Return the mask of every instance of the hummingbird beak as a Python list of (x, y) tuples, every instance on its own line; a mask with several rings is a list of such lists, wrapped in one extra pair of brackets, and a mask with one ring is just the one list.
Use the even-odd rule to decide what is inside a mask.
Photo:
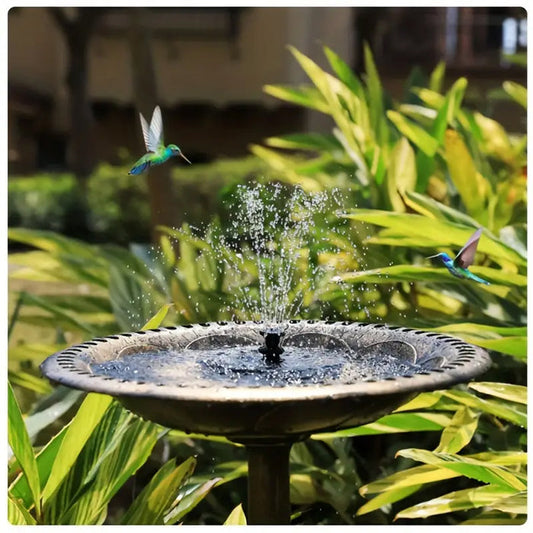
[(184, 154), (180, 151), (179, 155), (184, 159), (190, 164), (192, 164)]
[(434, 258), (440, 256), (440, 254), (436, 254), (431, 256), (426, 257), (426, 259), (429, 259)]

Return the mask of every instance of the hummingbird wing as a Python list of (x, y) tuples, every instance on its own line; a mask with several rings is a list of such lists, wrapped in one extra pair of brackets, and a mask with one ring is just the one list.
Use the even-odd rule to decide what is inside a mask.
[(482, 233), (482, 228), (479, 228), (469, 239), (467, 242), (457, 255), (453, 262), (455, 267), (467, 268), (473, 263), (478, 243)]
[(150, 125), (147, 122), (141, 113), (139, 113), (142, 130), (146, 148), (148, 152), (156, 152), (163, 143), (162, 120), (161, 111), (159, 106), (155, 107)]
[(150, 125), (151, 139), (155, 144), (157, 149), (158, 148), (165, 144), (164, 143), (163, 134), (163, 126), (161, 110), (159, 106), (156, 106), (153, 113)]

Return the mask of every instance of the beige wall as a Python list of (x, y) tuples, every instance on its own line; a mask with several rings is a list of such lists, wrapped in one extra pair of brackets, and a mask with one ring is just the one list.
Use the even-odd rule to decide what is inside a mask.
[[(262, 85), (269, 83), (292, 83), (305, 81), (305, 76), (285, 46), (291, 44), (323, 63), (320, 41), (341, 53), (349, 63), (351, 56), (351, 8), (303, 8), (249, 8), (242, 13), (237, 58), (232, 57), (231, 46), (227, 41), (197, 42), (153, 40), (153, 52), (161, 105), (170, 106), (181, 102), (203, 100), (219, 105), (243, 101), (261, 102), (267, 105), (276, 105), (277, 101), (262, 92)], [(38, 91), (64, 98), (65, 52), (61, 36), (44, 8), (24, 8), (9, 17), (9, 80), (33, 87)], [(92, 41), (90, 53), (90, 93), (93, 98), (125, 104), (132, 102), (132, 90), (130, 56), (127, 38), (96, 36)]]
[(53, 94), (57, 87), (59, 80), (58, 76), (59, 72), (58, 53), (60, 53), (60, 39), (54, 24), (44, 8), (17, 8), (16, 12), (11, 10), (9, 14), (8, 35), (8, 51), (9, 81), (21, 84), (33, 88), (40, 93)]

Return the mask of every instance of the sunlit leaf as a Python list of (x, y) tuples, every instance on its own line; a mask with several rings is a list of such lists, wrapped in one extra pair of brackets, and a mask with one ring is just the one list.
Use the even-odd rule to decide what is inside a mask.
[(53, 467), (42, 495), (44, 503), (54, 494), (76, 460), (81, 450), (95, 427), (99, 422), (111, 403), (112, 398), (108, 396), (97, 394), (89, 394), (80, 407), (75, 417), (69, 426), (67, 433), (63, 439), (59, 450), (55, 459)]
[(413, 485), (392, 490), (388, 490), (376, 496), (359, 508), (356, 513), (357, 516), (369, 513), (379, 509), (386, 505), (389, 505), (405, 498), (406, 498), (419, 490), (423, 485)]
[(396, 413), (384, 416), (375, 422), (358, 427), (340, 430), (333, 432), (313, 434), (312, 438), (316, 440), (324, 440), (341, 437), (351, 437), (365, 435), (396, 433), (400, 433), (414, 431), (440, 431), (450, 423), (451, 417), (445, 414), (426, 412), (421, 412), (417, 413), (411, 412), (409, 413)]
[(176, 468), (176, 459), (171, 459), (160, 468), (130, 506), (120, 522), (123, 524), (138, 525), (157, 524), (164, 525), (164, 516), (170, 509), (179, 489), (182, 484), (192, 473), (196, 465), (196, 460), (190, 457)]
[(510, 404), (502, 401), (491, 399), (483, 399), (463, 391), (457, 390), (445, 390), (442, 395), (461, 403), (469, 407), (474, 408), (501, 418), (510, 422), (520, 427), (527, 427), (527, 416), (526, 409), (519, 405)]
[(389, 165), (385, 179), (389, 201), (392, 208), (397, 211), (405, 211), (405, 207), (401, 195), (407, 191), (412, 191), (415, 187), (417, 178), (414, 152), (406, 138), (402, 137), (395, 146), (391, 152), (389, 161)]
[(391, 120), (401, 133), (407, 137), (412, 142), (425, 154), (431, 157), (435, 155), (438, 147), (438, 142), (422, 128), (395, 111), (389, 110), (387, 113), (387, 117)]
[(497, 499), (512, 494), (511, 490), (506, 490), (498, 485), (486, 485), (480, 487), (472, 488), (449, 493), (436, 498), (413, 506), (403, 510), (396, 515), (395, 519), (404, 518), (424, 518), (435, 515), (457, 511), (479, 508), (488, 505)]
[(485, 483), (495, 484), (505, 489), (524, 490), (526, 478), (522, 475), (512, 471), (506, 467), (490, 464), (477, 460), (458, 455), (443, 453), (438, 453), (420, 449), (404, 449), (397, 452), (397, 455), (436, 466), (449, 469), (462, 475), (479, 481)]
[(328, 113), (329, 109), (327, 104), (324, 100), (319, 91), (314, 88), (304, 86), (297, 88), (289, 86), (277, 85), (265, 85), (263, 88), (264, 92), (279, 99), (287, 101), (291, 103), (304, 106), (324, 113)]
[(180, 520), (189, 512), (197, 506), (221, 480), (221, 477), (216, 477), (199, 484), (193, 484), (183, 487), (180, 491), (177, 497), (177, 504), (165, 517), (165, 524), (174, 524)]
[(8, 370), (8, 378), (11, 384), (40, 394), (48, 394), (52, 389), (48, 381), (21, 370), (16, 371), (14, 370)]
[(145, 330), (154, 329), (158, 328), (164, 320), (173, 304), (164, 304), (159, 310), (140, 330)]
[(41, 509), (41, 491), (39, 473), (35, 456), (18, 403), (11, 386), (8, 382), (8, 441), (13, 453), (17, 460), (28, 483), (37, 514), (40, 515)]
[[(357, 209), (342, 216), (346, 218), (363, 221), (390, 229), (387, 234), (387, 238), (380, 236), (379, 243), (394, 245), (399, 236), (411, 236), (413, 244), (417, 242), (420, 247), (428, 246), (453, 247), (459, 251), (476, 229), (459, 224), (441, 220), (432, 219), (419, 215), (391, 212), (374, 209)], [(481, 254), (486, 254), (493, 259), (503, 259), (521, 265), (527, 264), (526, 259), (515, 250), (485, 232), (479, 242), (477, 251)]]
[(457, 410), (449, 425), (443, 430), (439, 444), (434, 451), (441, 453), (456, 453), (469, 443), (473, 436), (477, 428), (479, 414), (474, 413), (469, 409), (464, 407)]
[(527, 514), (527, 491), (523, 491), (506, 497), (504, 497), (490, 504), (487, 508), (493, 509), (512, 514)]
[(21, 502), (9, 495), (8, 498), (8, 510), (7, 517), (10, 524), (15, 525), (36, 525), (36, 521), (27, 509), (23, 506)]
[(483, 176), (479, 173), (469, 152), (464, 142), (456, 131), (447, 130), (444, 141), (445, 149), (445, 155), (448, 167), (450, 177), (458, 191), (462, 201), (465, 206), (468, 213), (475, 218), (485, 224), (489, 221), (486, 216), (487, 202), (487, 198), (490, 193), (490, 186)]
[(485, 382), (472, 382), (467, 385), (478, 392), (492, 396), (495, 396), (510, 401), (527, 405), (527, 387), (505, 383)]
[(242, 508), (242, 504), (239, 504), (234, 508), (228, 516), (223, 525), (231, 525), (235, 526), (242, 525), (247, 525), (246, 517)]
[(525, 109), (527, 109), (527, 90), (524, 86), (512, 81), (504, 81), (503, 84), (503, 89), (517, 102)]

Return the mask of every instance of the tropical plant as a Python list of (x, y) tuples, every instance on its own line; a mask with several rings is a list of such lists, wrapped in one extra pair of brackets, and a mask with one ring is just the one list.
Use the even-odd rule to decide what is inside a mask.
[[(295, 134), (266, 140), (270, 148), (256, 146), (252, 150), (271, 165), (270, 176), (311, 191), (340, 190), (340, 216), (317, 217), (310, 237), (298, 248), (297, 274), (290, 298), (304, 291), (299, 317), (359, 320), (380, 320), (451, 333), (491, 350), (495, 365), (482, 382), (421, 395), (373, 424), (317, 436), (294, 446), (291, 455), (291, 500), (295, 505), (293, 523), (386, 523), (424, 518), (425, 523), (522, 523), (525, 518), (525, 392), (527, 260), (526, 256), (525, 137), (509, 135), (496, 121), (466, 109), (462, 102), (467, 83), (460, 78), (442, 95), (444, 65), (439, 65), (431, 75), (428, 87), (413, 87), (409, 102), (396, 105), (386, 96), (368, 48), (365, 52), (367, 78), (361, 81), (335, 53), (325, 49), (336, 78), (294, 49), (293, 53), (311, 78), (314, 88), (266, 87), (269, 93), (330, 115), (335, 123), (332, 135)], [(19, 395), (26, 421), (10, 395), (10, 444), (15, 457), (11, 464), (10, 519), (24, 523), (176, 523), (244, 523), (241, 504), (246, 470), (242, 449), (224, 439), (167, 432), (131, 417), (109, 400), (106, 408), (78, 444), (71, 433), (73, 450), (65, 467), (52, 477), (56, 454), (62, 449), (61, 425), (80, 402), (80, 394), (52, 388), (39, 377), (35, 365), (46, 356), (79, 339), (167, 323), (183, 323), (248, 317), (235, 297), (243, 287), (257, 298), (258, 268), (245, 233), (228, 239), (229, 216), (223, 214), (200, 234), (185, 224), (178, 228), (164, 228), (159, 247), (90, 245), (49, 232), (11, 227), (9, 239), (33, 247), (31, 252), (10, 255), (12, 284), (25, 283), (11, 302), (9, 378)], [(151, 479), (130, 505), (115, 513), (113, 506), (126, 479), (113, 465), (131, 444), (130, 437), (155, 450), (156, 440), (181, 459), (175, 463), (159, 457)], [(473, 272), (492, 282), (488, 287), (452, 278), (446, 270), (422, 263), (435, 250), (457, 251), (479, 225), (485, 227)], [(525, 106), (525, 88), (508, 82), (503, 89)], [(147, 460), (145, 454), (124, 471), (129, 477)], [(50, 288), (39, 295), (28, 291), (28, 281)], [(38, 329), (38, 339), (19, 332), (27, 326)], [(104, 420), (120, 420), (120, 436)], [(111, 443), (109, 449), (98, 449), (98, 440)], [(271, 148), (296, 150), (287, 156)], [(236, 276), (230, 265), (239, 264), (240, 274)], [(206, 496), (198, 507), (187, 505)]]

